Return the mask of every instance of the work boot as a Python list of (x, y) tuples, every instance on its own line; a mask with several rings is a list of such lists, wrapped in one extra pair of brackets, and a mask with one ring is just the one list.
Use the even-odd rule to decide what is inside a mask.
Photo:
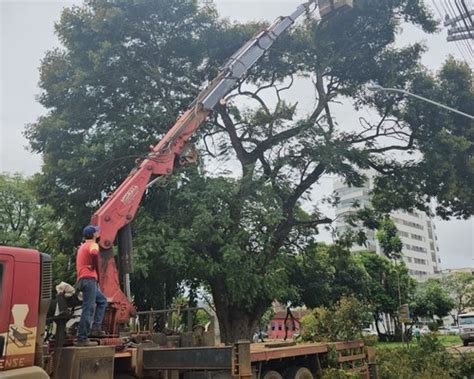
[(103, 337), (107, 334), (105, 332), (99, 329), (92, 329), (89, 335), (89, 337), (90, 337), (96, 338)]
[(78, 341), (74, 342), (74, 346), (79, 347), (86, 347), (97, 346), (98, 344), (97, 342), (91, 341), (87, 339), (83, 341)]

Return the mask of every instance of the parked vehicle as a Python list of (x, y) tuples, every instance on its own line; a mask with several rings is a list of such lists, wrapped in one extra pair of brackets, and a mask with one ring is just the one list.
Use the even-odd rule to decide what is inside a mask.
[(362, 334), (365, 336), (378, 336), (378, 335), (377, 331), (370, 328), (365, 328), (362, 330)]
[(260, 331), (262, 332), (256, 332), (253, 336), (252, 341), (255, 342), (262, 342), (262, 338), (264, 340), (268, 339), (268, 333), (264, 331)]
[(448, 327), (448, 334), (451, 335), (459, 335), (460, 333), (460, 327), (458, 326), (452, 326)]
[(437, 333), (443, 335), (448, 335), (450, 331), (449, 327), (439, 327)]
[(425, 325), (420, 328), (421, 334), (423, 334), (423, 335), (431, 333), (430, 328), (429, 330), (428, 326)]
[(462, 340), (464, 346), (468, 346), (469, 342), (474, 342), (474, 312), (467, 313), (458, 315), (459, 331), (460, 336)]

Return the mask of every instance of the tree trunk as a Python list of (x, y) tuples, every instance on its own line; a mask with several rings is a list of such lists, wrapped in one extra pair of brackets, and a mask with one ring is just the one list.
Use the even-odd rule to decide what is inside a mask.
[(240, 312), (234, 312), (230, 313), (226, 310), (220, 314), (218, 312), (218, 317), (221, 336), (221, 342), (227, 345), (241, 340), (247, 340), (251, 341), (253, 334), (257, 331), (258, 320), (253, 320), (249, 315), (245, 315)]
[(271, 304), (271, 300), (258, 301), (262, 299), (256, 299), (253, 306), (246, 304), (242, 304), (230, 303), (224, 286), (222, 282), (218, 283), (213, 282), (211, 285), (220, 331), (221, 342), (225, 344), (231, 344), (240, 340), (247, 340), (251, 341), (254, 334), (257, 330), (260, 319)]
[(374, 313), (373, 316), (375, 322), (375, 326), (378, 336), (380, 337), (382, 333), (381, 332), (379, 326), (379, 320), (380, 318), (378, 313)]

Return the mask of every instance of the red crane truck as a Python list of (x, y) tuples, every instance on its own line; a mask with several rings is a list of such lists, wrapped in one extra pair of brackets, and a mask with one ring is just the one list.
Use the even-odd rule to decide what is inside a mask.
[[(202, 91), (191, 105), (141, 163), (129, 175), (92, 217), (92, 223), (101, 227), (99, 263), (99, 284), (108, 301), (104, 326), (109, 338), (100, 339), (97, 347), (71, 347), (71, 337), (66, 337), (66, 322), (74, 317), (64, 297), (58, 298), (59, 313), (53, 319), (57, 330), (45, 345), (45, 324), (52, 291), (52, 263), (50, 257), (35, 250), (0, 246), (0, 378), (42, 379), (52, 377), (60, 379), (73, 378), (151, 377), (192, 378), (208, 376), (257, 377), (267, 379), (293, 379), (312, 378), (312, 373), (318, 370), (330, 350), (336, 350), (340, 367), (349, 366), (362, 372), (368, 377), (366, 355), (361, 342), (349, 342), (332, 345), (322, 344), (309, 344), (290, 346), (251, 345), (244, 341), (231, 346), (214, 346), (201, 334), (191, 331), (180, 336), (168, 337), (162, 334), (153, 333), (153, 326), (146, 334), (130, 331), (130, 320), (138, 314), (131, 302), (127, 277), (131, 270), (131, 224), (146, 190), (157, 178), (172, 174), (176, 165), (183, 165), (193, 160), (193, 148), (188, 144), (189, 139), (217, 105), (235, 86), (251, 66), (261, 58), (280, 34), (289, 28), (301, 14), (313, 12), (317, 7), (323, 19), (335, 11), (352, 7), (352, 0), (321, 0), (319, 6), (314, 0), (301, 5), (289, 16), (279, 18), (267, 28), (256, 35), (236, 52), (222, 67), (216, 78)], [(118, 260), (121, 264), (120, 277), (113, 251), (115, 241), (118, 245)]]

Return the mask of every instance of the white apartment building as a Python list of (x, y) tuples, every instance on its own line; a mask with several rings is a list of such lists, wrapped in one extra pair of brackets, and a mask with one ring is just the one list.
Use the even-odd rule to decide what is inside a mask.
[[(411, 275), (415, 278), (420, 279), (428, 275), (431, 275), (440, 271), (440, 267), (439, 248), (437, 243), (436, 228), (434, 222), (426, 213), (419, 211), (410, 212), (402, 211), (395, 211), (390, 215), (399, 232), (403, 245), (403, 258)], [(373, 187), (373, 180), (374, 174), (370, 173), (365, 187), (349, 187), (341, 181), (338, 180), (334, 182), (334, 190), (340, 198), (340, 202), (336, 209), (336, 230), (340, 232), (347, 228), (344, 221), (344, 217), (355, 211), (354, 202), (358, 202), (360, 207), (371, 205), (369, 193)], [(355, 245), (351, 250), (355, 252), (365, 250), (371, 251), (381, 254), (381, 249), (375, 237), (376, 231), (367, 230), (366, 233), (368, 238), (366, 246)]]

